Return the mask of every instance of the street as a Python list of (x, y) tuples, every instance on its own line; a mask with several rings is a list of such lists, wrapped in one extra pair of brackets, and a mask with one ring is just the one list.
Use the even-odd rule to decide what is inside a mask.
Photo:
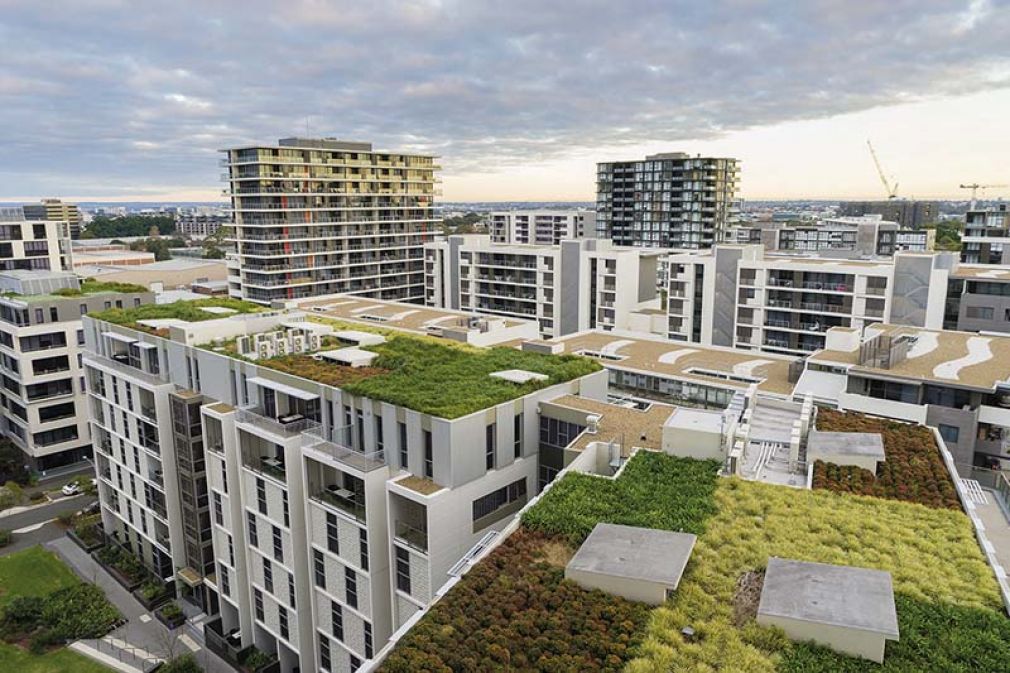
[(44, 543), (62, 536), (66, 530), (55, 520), (61, 515), (78, 511), (96, 500), (93, 496), (80, 495), (71, 497), (62, 497), (51, 503), (22, 512), (0, 517), (0, 527), (14, 531), (12, 543), (0, 549), (0, 556), (9, 554), (34, 545)]

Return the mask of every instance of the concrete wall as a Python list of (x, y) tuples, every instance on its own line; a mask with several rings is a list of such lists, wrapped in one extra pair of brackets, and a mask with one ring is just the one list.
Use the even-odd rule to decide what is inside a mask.
[(866, 631), (776, 616), (760, 615), (756, 618), (758, 623), (767, 626), (775, 626), (783, 629), (792, 640), (800, 642), (813, 641), (839, 652), (881, 663), (883, 662), (886, 641), (884, 636)]
[(654, 583), (641, 580), (566, 568), (565, 578), (573, 581), (585, 589), (598, 589), (613, 595), (620, 596), (629, 600), (643, 602), (652, 605), (660, 605), (665, 601), (667, 587)]

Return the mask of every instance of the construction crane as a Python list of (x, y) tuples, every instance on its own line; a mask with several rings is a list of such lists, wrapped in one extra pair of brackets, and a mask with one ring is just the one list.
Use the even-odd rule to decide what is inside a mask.
[(885, 188), (888, 199), (897, 199), (898, 183), (894, 181), (893, 188), (885, 174), (870, 140), (867, 140), (867, 145), (874, 163), (880, 179)]
[(977, 201), (977, 193), (979, 190), (983, 190), (991, 188), (1005, 188), (1009, 186), (1005, 184), (992, 184), (984, 185), (976, 183), (969, 184), (961, 184), (958, 186), (962, 189), (971, 189), (970, 210), (975, 210)]

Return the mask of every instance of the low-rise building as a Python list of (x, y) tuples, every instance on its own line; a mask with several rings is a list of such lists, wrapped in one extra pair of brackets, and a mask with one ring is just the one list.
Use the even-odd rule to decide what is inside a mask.
[(584, 210), (514, 210), (510, 211), (493, 212), (488, 215), (488, 227), (491, 240), (496, 243), (515, 244), (558, 245), (562, 240), (596, 237), (596, 215), (594, 211)]
[(665, 251), (614, 246), (610, 241), (594, 239), (562, 241), (560, 245), (509, 245), (493, 243), (487, 235), (454, 236), (425, 246), (426, 301), (427, 305), (537, 321), (544, 339), (588, 329), (640, 329), (646, 332), (662, 328), (663, 313), (657, 287), (657, 277)]
[(82, 225), (82, 216), (77, 205), (63, 202), (59, 199), (49, 198), (41, 200), (40, 204), (27, 204), (23, 206), (26, 219), (30, 220), (51, 221), (67, 223), (68, 237), (77, 240), (80, 236)]
[(95, 282), (80, 283), (72, 273), (40, 271), (0, 271), (0, 376), (3, 380), (1, 400), (4, 408), (4, 433), (25, 453), (25, 464), (39, 472), (79, 462), (92, 456), (87, 399), (84, 389), (82, 359), (83, 342), (82, 317), (85, 313), (115, 308), (129, 308), (153, 302), (153, 295), (141, 287)]
[(608, 374), (584, 359), (479, 348), (537, 337), (536, 323), (341, 295), (287, 303), (273, 308), (221, 298), (85, 317), (85, 366), (95, 444), (102, 517), (106, 532), (137, 554), (160, 577), (172, 577), (183, 599), (207, 612), (207, 646), (235, 664), (237, 651), (253, 646), (275, 659), (279, 670), (354, 671), (382, 647), (391, 634), (434, 598), (434, 590), (452, 577), (460, 560), (495, 536), (537, 490), (539, 401), (574, 394), (605, 400)]

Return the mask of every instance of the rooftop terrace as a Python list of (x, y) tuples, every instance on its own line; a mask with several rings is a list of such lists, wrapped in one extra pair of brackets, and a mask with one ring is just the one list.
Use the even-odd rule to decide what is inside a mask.
[[(566, 474), (524, 514), (522, 526), (448, 592), (395, 647), (383, 663), (382, 671), (433, 670), (480, 670), (479, 662), (516, 671), (597, 670), (654, 673), (673, 671), (742, 671), (761, 673), (963, 671), (1003, 670), (1010, 654), (1010, 626), (992, 570), (984, 558), (967, 515), (958, 510), (822, 490), (798, 490), (733, 478), (717, 478), (708, 463), (640, 450), (616, 480), (575, 473)], [(782, 631), (757, 624), (756, 617), (764, 572), (772, 557), (889, 571), (893, 582), (900, 641), (887, 643), (884, 665), (840, 655), (825, 648), (789, 640)], [(598, 521), (689, 532), (698, 536), (694, 552), (673, 596), (643, 619), (628, 611), (631, 604), (619, 597), (576, 589), (551, 568), (565, 564)], [(545, 622), (546, 615), (570, 614), (591, 604), (593, 616), (601, 613), (600, 603), (609, 604), (617, 630), (598, 628), (592, 617)], [(536, 540), (537, 555), (527, 557), (530, 539)]]
[(790, 358), (769, 354), (675, 342), (662, 339), (608, 332), (584, 332), (557, 339), (553, 343), (563, 343), (567, 353), (594, 353), (603, 364), (643, 372), (729, 388), (746, 389), (756, 381), (760, 391), (781, 394), (791, 394), (793, 386), (789, 381)]

